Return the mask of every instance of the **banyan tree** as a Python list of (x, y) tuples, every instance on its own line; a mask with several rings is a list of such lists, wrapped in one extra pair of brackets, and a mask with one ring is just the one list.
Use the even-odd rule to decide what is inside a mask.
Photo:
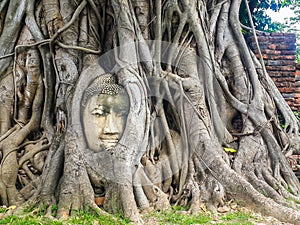
[[(36, 206), (46, 206), (45, 214), (51, 214), (52, 206), (57, 205), (57, 217), (67, 217), (78, 210), (91, 208), (100, 213), (120, 213), (134, 222), (142, 222), (139, 212), (143, 210), (160, 210), (175, 205), (189, 206), (190, 212), (198, 212), (203, 204), (211, 210), (217, 210), (229, 199), (233, 199), (240, 204), (284, 221), (300, 225), (300, 184), (288, 163), (287, 156), (299, 150), (299, 123), (267, 73), (262, 60), (257, 59), (248, 47), (243, 36), (239, 18), (240, 0), (49, 0), (2, 0), (0, 4), (0, 133), (0, 201), (1, 205)], [(98, 203), (99, 198), (104, 199), (103, 205)], [(284, 130), (280, 123), (286, 124)]]

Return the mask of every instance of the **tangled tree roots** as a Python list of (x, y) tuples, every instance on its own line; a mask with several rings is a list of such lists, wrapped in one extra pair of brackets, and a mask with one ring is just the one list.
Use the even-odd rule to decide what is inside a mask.
[[(202, 203), (214, 211), (224, 204), (226, 196), (260, 212), (294, 224), (300, 224), (300, 185), (285, 157), (299, 150), (299, 123), (280, 94), (261, 63), (248, 48), (242, 35), (238, 17), (240, 0), (221, 1), (157, 0), (84, 0), (80, 1), (62, 0), (23, 1), (5, 0), (0, 3), (1, 22), (0, 27), (0, 99), (1, 103), (0, 124), (0, 200), (3, 205), (37, 204), (49, 206), (46, 214), (51, 215), (52, 205), (58, 205), (57, 217), (67, 217), (77, 210), (91, 208), (100, 213), (121, 213), (135, 222), (142, 223), (138, 210), (167, 209), (171, 204), (189, 206), (191, 212), (198, 212)], [(282, 130), (277, 116), (280, 112), (287, 127)], [(90, 110), (93, 101), (98, 104)]]

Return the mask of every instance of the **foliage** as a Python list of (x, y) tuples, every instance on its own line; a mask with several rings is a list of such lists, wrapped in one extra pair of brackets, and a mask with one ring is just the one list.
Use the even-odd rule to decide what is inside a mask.
[[(278, 118), (280, 122), (281, 127), (285, 129), (286, 127), (286, 125), (282, 115), (280, 114), (278, 114)], [(294, 111), (293, 112), (294, 116), (295, 114), (296, 119), (300, 121), (300, 116), (298, 112)]]
[[(250, 0), (249, 2), (249, 6), (253, 19), (254, 24), (257, 30), (273, 32), (276, 31), (283, 31), (283, 29), (287, 27), (283, 24), (277, 22), (273, 22), (270, 17), (266, 14), (266, 10), (270, 9), (276, 12), (279, 11), (280, 8), (288, 6), (292, 4), (292, 0)], [(248, 15), (247, 10), (245, 5), (245, 1), (243, 1), (240, 8), (240, 19), (241, 23), (249, 27), (250, 27), (250, 24)]]
[(300, 116), (298, 112), (294, 112), (295, 117), (300, 121)]
[(295, 15), (295, 16), (290, 18), (290, 21), (292, 25), (293, 25), (300, 22), (300, 2), (299, 0), (295, 0), (293, 4), (291, 4), (290, 8), (294, 11)]
[[(300, 22), (300, 0), (249, 0), (249, 6), (255, 27), (257, 30), (271, 32), (281, 32), (296, 33), (297, 39), (298, 41), (300, 37), (299, 31), (293, 26)], [(275, 22), (267, 15), (266, 10), (270, 9), (277, 12), (284, 7), (289, 7), (294, 12), (295, 16), (290, 18), (286, 23)], [(240, 19), (241, 23), (249, 27), (250, 27), (250, 23), (244, 0), (241, 5), (240, 12)], [(296, 44), (296, 61), (300, 64), (300, 45), (299, 40)]]
[(292, 33), (296, 33), (296, 40), (297, 38), (296, 47), (296, 59), (297, 63), (300, 63), (300, 30), (297, 30), (296, 26), (295, 26), (297, 23), (299, 27), (300, 23), (300, 2), (299, 0), (295, 0), (290, 6), (290, 7), (293, 11), (295, 15), (294, 17), (289, 18), (289, 26), (286, 30), (286, 32)]

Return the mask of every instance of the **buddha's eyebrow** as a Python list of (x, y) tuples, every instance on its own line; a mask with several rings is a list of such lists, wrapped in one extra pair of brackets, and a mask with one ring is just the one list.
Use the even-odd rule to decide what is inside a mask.
[(90, 111), (91, 112), (93, 112), (95, 110), (104, 110), (108, 107), (106, 107), (102, 105), (96, 105), (96, 106), (91, 108)]

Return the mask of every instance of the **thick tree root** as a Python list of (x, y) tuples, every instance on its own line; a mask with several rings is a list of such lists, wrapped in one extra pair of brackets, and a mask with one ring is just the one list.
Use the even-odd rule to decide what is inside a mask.
[(223, 160), (217, 157), (212, 163), (211, 167), (218, 179), (224, 186), (228, 194), (229, 194), (241, 204), (251, 208), (263, 214), (264, 215), (271, 216), (281, 221), (290, 223), (295, 224), (300, 224), (300, 211), (292, 209), (281, 205), (259, 193), (256, 189), (241, 176), (232, 170)]

